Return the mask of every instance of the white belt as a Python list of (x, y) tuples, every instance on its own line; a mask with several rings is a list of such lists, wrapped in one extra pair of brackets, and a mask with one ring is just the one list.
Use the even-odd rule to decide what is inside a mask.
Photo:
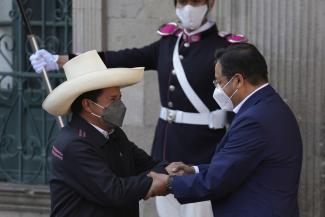
[(212, 112), (206, 113), (195, 113), (185, 112), (177, 110), (173, 110), (163, 107), (161, 107), (160, 114), (160, 118), (171, 123), (173, 122), (176, 123), (190, 124), (197, 125), (207, 125), (212, 129), (220, 129), (225, 127), (227, 118), (226, 113), (227, 115), (226, 111), (220, 110), (216, 110)]

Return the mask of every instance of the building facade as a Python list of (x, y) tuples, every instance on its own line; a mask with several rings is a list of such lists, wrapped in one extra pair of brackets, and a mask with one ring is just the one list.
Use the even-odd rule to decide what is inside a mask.
[[(302, 217), (325, 217), (325, 75), (324, 71), (325, 67), (325, 0), (216, 0), (216, 4), (211, 13), (211, 18), (217, 21), (220, 30), (245, 34), (262, 52), (266, 57), (270, 71), (270, 82), (290, 106), (296, 115), (302, 132), (304, 147), (303, 169), (301, 176), (300, 195), (299, 200)], [(163, 23), (176, 20), (174, 4), (172, 0), (165, 1), (153, 0), (72, 0), (72, 51), (81, 52), (93, 49), (100, 50), (116, 50), (133, 47), (141, 47), (159, 39), (156, 30)], [(157, 75), (156, 71), (147, 71), (142, 82), (133, 87), (126, 88), (122, 93), (128, 110), (124, 127), (130, 139), (149, 153), (160, 108), (158, 90)], [(141, 216), (156, 216), (152, 199), (141, 203)], [(43, 195), (46, 208), (46, 187), (39, 189), (33, 185), (19, 187), (31, 193), (35, 188), (34, 195)], [(16, 216), (11, 212), (1, 208), (6, 195), (0, 188), (0, 216)], [(33, 211), (45, 216), (47, 211), (44, 209), (40, 211)], [(23, 198), (34, 194), (22, 194), (23, 190), (18, 195)], [(3, 189), (10, 189), (12, 185), (5, 183)], [(0, 72), (8, 69), (2, 69), (0, 65)], [(1, 215), (1, 210), (6, 214)], [(0, 35), (2, 30), (0, 26)]]

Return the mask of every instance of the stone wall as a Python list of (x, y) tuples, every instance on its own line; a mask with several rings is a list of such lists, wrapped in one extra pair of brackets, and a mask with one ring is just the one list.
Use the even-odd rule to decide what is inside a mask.
[(50, 212), (50, 203), (49, 190), (48, 186), (40, 186), (22, 185), (8, 184), (4, 183), (0, 183), (0, 216), (3, 217), (48, 217)]

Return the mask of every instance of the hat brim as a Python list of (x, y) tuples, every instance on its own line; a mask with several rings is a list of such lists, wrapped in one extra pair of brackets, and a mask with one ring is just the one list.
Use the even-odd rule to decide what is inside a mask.
[(137, 68), (115, 68), (92, 72), (74, 79), (70, 81), (66, 81), (58, 86), (47, 96), (42, 105), (43, 109), (49, 113), (56, 116), (66, 115), (70, 112), (70, 108), (73, 102), (82, 94), (89, 91), (111, 87), (124, 87), (132, 85), (138, 83), (142, 79), (144, 72), (144, 67), (139, 67)]

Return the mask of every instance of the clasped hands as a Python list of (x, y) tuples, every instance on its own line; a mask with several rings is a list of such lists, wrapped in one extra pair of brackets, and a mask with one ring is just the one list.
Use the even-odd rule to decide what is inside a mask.
[(181, 162), (174, 162), (170, 164), (165, 168), (169, 175), (157, 173), (152, 171), (147, 175), (153, 179), (153, 180), (152, 184), (145, 198), (144, 197), (145, 200), (150, 198), (151, 197), (160, 196), (164, 196), (168, 194), (169, 192), (168, 186), (169, 184), (169, 180), (170, 176), (180, 176), (193, 174), (195, 173), (195, 169), (191, 166), (185, 164)]

